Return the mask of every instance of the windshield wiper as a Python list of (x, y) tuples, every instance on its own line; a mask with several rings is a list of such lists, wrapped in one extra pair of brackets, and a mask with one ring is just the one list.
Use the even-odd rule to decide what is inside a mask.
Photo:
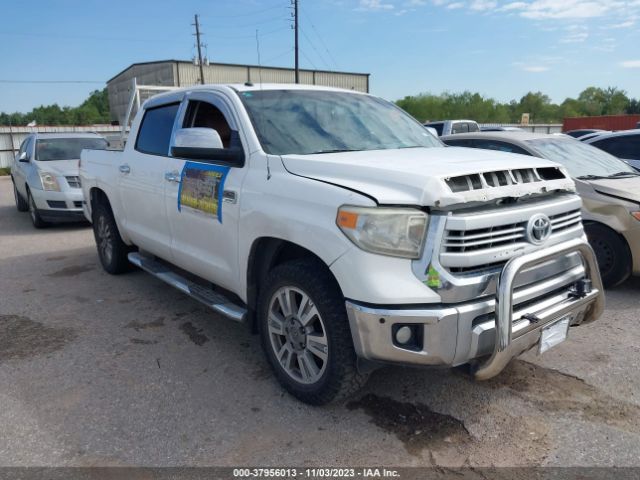
[(603, 179), (610, 178), (605, 176), (594, 175), (588, 174), (590, 175), (584, 175), (576, 177), (577, 179), (584, 180), (590, 180)]
[(322, 150), (310, 153), (311, 155), (316, 154), (320, 154), (339, 153), (348, 152), (363, 151), (359, 149), (328, 149), (326, 150)]
[(630, 176), (636, 176), (640, 175), (639, 173), (633, 172), (626, 172), (622, 171), (610, 175), (606, 178), (612, 178)]

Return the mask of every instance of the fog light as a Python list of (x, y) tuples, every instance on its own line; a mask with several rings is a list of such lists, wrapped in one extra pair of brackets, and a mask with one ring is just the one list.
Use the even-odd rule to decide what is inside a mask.
[(395, 337), (397, 342), (404, 345), (410, 342), (412, 338), (412, 329), (407, 326), (401, 326), (396, 332)]

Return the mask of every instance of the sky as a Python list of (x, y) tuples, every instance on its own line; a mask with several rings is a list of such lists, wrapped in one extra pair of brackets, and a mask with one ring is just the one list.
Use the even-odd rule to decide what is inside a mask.
[[(626, 90), (630, 96), (640, 98), (640, 0), (300, 0), (300, 67), (371, 73), (370, 92), (391, 100), (421, 93), (461, 92), (467, 90), (503, 101), (518, 99), (529, 91), (541, 91), (557, 102), (576, 96), (587, 86), (615, 86)], [(132, 63), (168, 59), (191, 59), (195, 53), (193, 14), (200, 14), (207, 56), (211, 62), (258, 64), (258, 44), (262, 65), (293, 66), (293, 40), (290, 0), (183, 0), (179, 2), (140, 0), (98, 2), (94, 0), (32, 0), (28, 2), (4, 2), (0, 35), (0, 112), (29, 111), (35, 106), (53, 104), (77, 106), (94, 90), (104, 88), (105, 82)]]

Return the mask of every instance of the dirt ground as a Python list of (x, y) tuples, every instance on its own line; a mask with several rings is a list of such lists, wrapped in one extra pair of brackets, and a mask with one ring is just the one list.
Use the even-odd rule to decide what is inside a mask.
[(140, 271), (116, 277), (101, 271), (91, 231), (87, 225), (71, 225), (35, 230), (26, 214), (16, 212), (8, 176), (0, 181), (0, 466), (230, 466), (237, 465), (286, 466), (388, 465), (399, 466), (640, 466), (640, 279), (633, 279), (607, 293), (607, 312), (597, 323), (570, 330), (570, 340), (539, 357), (531, 352), (514, 361), (500, 377), (478, 384), (459, 371), (388, 368), (375, 372), (364, 391), (345, 404), (319, 408), (308, 407), (285, 394), (272, 377), (257, 340), (243, 326), (217, 317), (194, 300)]

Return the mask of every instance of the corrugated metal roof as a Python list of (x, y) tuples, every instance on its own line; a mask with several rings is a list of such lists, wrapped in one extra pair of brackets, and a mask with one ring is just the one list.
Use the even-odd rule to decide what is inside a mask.
[[(132, 64), (124, 69), (120, 72), (112, 77), (106, 82), (107, 84), (124, 73), (128, 70), (136, 66), (168, 63), (193, 65), (192, 61), (183, 60), (169, 59), (167, 60), (163, 60), (144, 62), (140, 62)], [(262, 66), (250, 64), (237, 64), (212, 62), (207, 66), (212, 67), (218, 66), (223, 67), (258, 68), (265, 70), (273, 69), (280, 70), (289, 70), (293, 71), (293, 68), (288, 67)], [(351, 72), (343, 71), (320, 70), (300, 69), (300, 72), (312, 72), (334, 74), (344, 74), (355, 75), (370, 76), (370, 73)]]

